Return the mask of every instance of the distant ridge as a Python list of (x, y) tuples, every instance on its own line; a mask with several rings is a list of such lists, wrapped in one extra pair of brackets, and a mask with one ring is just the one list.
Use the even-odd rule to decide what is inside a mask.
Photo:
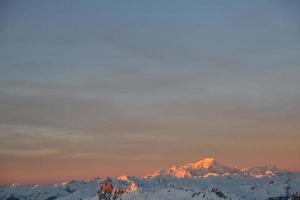
[[(239, 169), (226, 166), (220, 163), (213, 158), (205, 158), (196, 162), (184, 164), (180, 166), (174, 166), (168, 169), (161, 170), (142, 178), (124, 175), (116, 178), (97, 178), (87, 181), (70, 181), (58, 184), (52, 184), (29, 186), (16, 184), (6, 187), (0, 187), (0, 200), (84, 200), (99, 200), (97, 193), (101, 185), (101, 187), (109, 182), (113, 188), (114, 194), (121, 195), (116, 199), (129, 200), (222, 200), (226, 199), (229, 200), (278, 199), (300, 199), (300, 173), (294, 173), (279, 169), (273, 166), (254, 167), (247, 169)], [(106, 193), (110, 196), (105, 200), (115, 200), (111, 193)]]
[(211, 176), (218, 176), (239, 175), (243, 175), (252, 176), (258, 178), (266, 176), (273, 176), (277, 174), (288, 173), (288, 171), (284, 170), (280, 170), (274, 166), (267, 166), (248, 168), (239, 169), (226, 166), (218, 162), (213, 158), (204, 158), (204, 159), (191, 163), (184, 164), (178, 167), (174, 166), (168, 169), (159, 170), (155, 172), (144, 177), (145, 178), (152, 178), (160, 176), (173, 176), (178, 178), (201, 177), (203, 178)]

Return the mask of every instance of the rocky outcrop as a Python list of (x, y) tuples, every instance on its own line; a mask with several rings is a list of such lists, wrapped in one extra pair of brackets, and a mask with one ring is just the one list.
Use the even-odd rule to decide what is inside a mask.
[(107, 182), (102, 184), (98, 192), (98, 194), (99, 200), (115, 200), (123, 194), (126, 193), (126, 189), (118, 188), (114, 188), (111, 182)]

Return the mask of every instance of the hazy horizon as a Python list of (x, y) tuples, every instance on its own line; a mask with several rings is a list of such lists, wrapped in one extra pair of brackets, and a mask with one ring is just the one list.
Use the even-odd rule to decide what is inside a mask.
[(55, 182), (73, 179), (84, 179), (96, 176), (118, 176), (124, 174), (142, 176), (155, 170), (211, 157), (226, 165), (240, 168), (265, 165), (275, 165), (279, 168), (300, 172), (300, 29), (299, 18), (300, 4), (296, 1), (260, 1), (236, 2), (214, 1), (132, 1), (128, 2), (118, 1), (1, 1), (0, 7), (0, 184)]
[[(51, 184), (59, 184), (68, 182), (73, 181), (90, 181), (94, 180), (98, 178), (104, 179), (117, 178), (124, 176), (133, 176), (130, 174), (122, 173), (124, 174), (119, 174), (111, 176), (110, 174), (99, 175), (85, 176), (61, 177), (58, 179), (46, 179), (38, 181), (33, 181), (13, 182), (2, 182), (1, 181), (0, 186), (6, 186), (22, 184), (23, 185), (34, 186), (38, 185)], [(225, 165), (214, 158), (210, 157), (205, 157), (200, 160), (196, 160), (189, 162), (184, 163), (180, 163), (175, 165), (168, 166), (164, 168), (155, 169), (151, 171), (149, 171), (145, 174), (139, 175), (135, 175), (135, 177), (139, 178), (143, 178), (151, 175), (160, 170), (169, 169), (175, 166), (178, 167), (192, 163), (203, 162), (204, 160), (211, 159), (215, 160), (218, 164)], [(227, 167), (228, 167), (241, 170), (246, 169), (265, 167), (273, 168), (274, 167), (278, 169), (276, 165), (272, 165), (264, 164), (266, 165), (255, 166), (241, 167), (224, 165)], [(289, 172), (299, 173), (299, 171), (291, 171)], [(286, 169), (279, 169), (280, 170), (288, 170)]]

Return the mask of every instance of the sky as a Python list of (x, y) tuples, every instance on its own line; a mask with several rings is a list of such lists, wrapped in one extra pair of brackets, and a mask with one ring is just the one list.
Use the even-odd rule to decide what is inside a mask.
[(142, 176), (159, 169), (199, 160), (205, 157), (213, 157), (220, 162), (233, 167), (248, 167), (264, 165), (272, 165), (293, 171), (300, 171), (300, 5), (298, 1), (197, 1), (146, 1), (142, 0), (122, 1), (57, 1), (15, 1), (5, 0), (0, 2), (0, 174), (0, 184), (23, 183), (28, 184), (57, 182), (73, 179), (86, 179), (97, 176), (118, 176), (124, 174)]

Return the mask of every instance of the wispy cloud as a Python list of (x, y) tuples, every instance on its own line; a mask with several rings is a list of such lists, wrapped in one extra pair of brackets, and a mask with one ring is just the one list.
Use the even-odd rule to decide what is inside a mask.
[(109, 159), (107, 160), (116, 159), (135, 160), (140, 160), (138, 161), (145, 160), (151, 160), (162, 159), (163, 157), (162, 155), (156, 154), (138, 153), (131, 155), (124, 154), (120, 153), (114, 153), (102, 152), (98, 151), (100, 152), (78, 152), (68, 153), (57, 155), (58, 158), (62, 158), (81, 159)]
[(0, 154), (12, 156), (28, 157), (43, 156), (48, 156), (55, 155), (59, 153), (59, 150), (57, 149), (40, 149), (34, 150), (16, 149), (0, 149)]
[(60, 128), (49, 127), (39, 126), (32, 126), (16, 125), (12, 125), (0, 124), (0, 137), (3, 136), (8, 136), (14, 134), (25, 137), (35, 137), (49, 139), (65, 140), (72, 141), (77, 141), (88, 140), (92, 138), (88, 135), (78, 131)]

